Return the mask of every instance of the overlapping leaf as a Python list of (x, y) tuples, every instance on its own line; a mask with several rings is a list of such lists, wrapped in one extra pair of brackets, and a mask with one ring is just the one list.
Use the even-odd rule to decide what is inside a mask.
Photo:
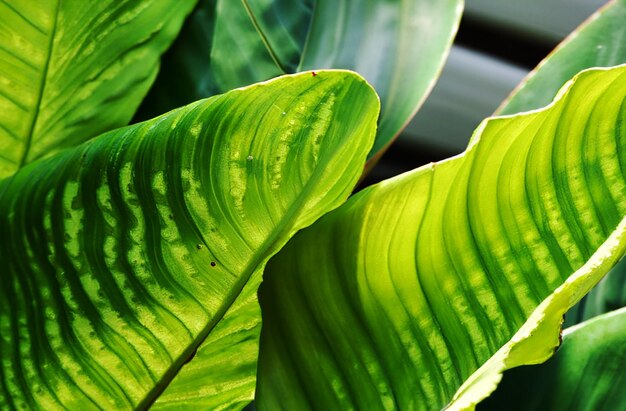
[(374, 86), (381, 98), (382, 110), (377, 138), (371, 154), (379, 153), (397, 134), (414, 113), (430, 90), (442, 67), (461, 15), (462, 0), (394, 0), (390, 1), (368, 0), (205, 0), (194, 13), (175, 44), (164, 60), (163, 69), (144, 108), (144, 115), (150, 116), (203, 97), (289, 72), (327, 68), (351, 69), (360, 73)]
[[(50, 158), (34, 162), (0, 183), (0, 259), (3, 269), (0, 284), (0, 408), (35, 409), (111, 409), (144, 408), (156, 399), (202, 343), (201, 351), (219, 351), (223, 359), (237, 357), (239, 347), (231, 343), (237, 339), (249, 342), (242, 351), (248, 353), (258, 334), (258, 309), (255, 292), (264, 263), (298, 229), (307, 225), (346, 198), (358, 178), (375, 133), (378, 99), (362, 78), (350, 72), (323, 71), (313, 78), (309, 73), (286, 77), (198, 102), (144, 123), (113, 131)], [(234, 394), (230, 390), (243, 383), (249, 399), (254, 389), (254, 359), (244, 355), (238, 359), (246, 364), (240, 369), (229, 367), (227, 375), (215, 371), (201, 381), (222, 406), (241, 400), (241, 389)]]
[(572, 326), (594, 317), (626, 306), (626, 259), (622, 259), (592, 291), (579, 303), (568, 312), (565, 319), (564, 326)]
[(495, 393), (477, 408), (483, 410), (508, 410), (533, 411), (567, 410), (574, 411), (583, 410), (606, 411), (623, 409), (626, 402), (626, 376), (623, 366), (626, 362), (626, 307), (617, 311), (602, 315), (565, 331), (563, 337), (563, 344), (555, 356), (543, 364), (511, 370), (504, 374), (503, 380)]
[(62, 148), (73, 146), (101, 133), (128, 123), (156, 76), (160, 56), (177, 35), (185, 17), (195, 5), (195, 0), (178, 1), (174, 0), (108, 1), (88, 2), (77, 0), (51, 0), (33, 2), (29, 0), (8, 0), (0, 3), (0, 178), (8, 176), (27, 163), (55, 152)]
[(626, 66), (612, 69), (585, 71), (567, 85), (553, 104), (542, 111), (488, 120), (479, 127), (474, 143), (460, 156), (416, 170), (363, 191), (345, 204), (293, 238), (268, 264), (260, 294), (263, 313), (257, 404), (259, 409), (469, 409), (495, 389), (503, 371), (519, 365), (541, 362), (550, 357), (557, 345), (563, 313), (580, 298), (626, 253)]

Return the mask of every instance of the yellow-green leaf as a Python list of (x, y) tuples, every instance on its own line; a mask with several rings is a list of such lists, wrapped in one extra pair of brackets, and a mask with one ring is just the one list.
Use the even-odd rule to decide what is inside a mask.
[(258, 409), (470, 409), (494, 390), (505, 369), (547, 360), (557, 346), (562, 315), (596, 283), (626, 253), (626, 65), (611, 69), (584, 71), (564, 87), (553, 104), (536, 112), (486, 120), (477, 130), (474, 141), (463, 154), (439, 163), (434, 163), (369, 188), (298, 235), (268, 263), (260, 293), (263, 318), (257, 401)]
[(196, 0), (87, 1), (77, 0), (8, 0), (0, 2), (0, 178), (7, 177), (29, 162), (82, 142), (110, 129), (126, 125), (133, 115), (157, 74), (160, 55), (176, 37), (185, 17), (195, 5)]

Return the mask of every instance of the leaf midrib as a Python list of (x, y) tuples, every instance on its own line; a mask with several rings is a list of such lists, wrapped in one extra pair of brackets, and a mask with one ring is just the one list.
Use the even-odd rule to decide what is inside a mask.
[(44, 65), (42, 69), (40, 84), (34, 108), (35, 110), (31, 120), (24, 144), (24, 148), (22, 156), (17, 167), (18, 171), (26, 164), (33, 138), (34, 131), (40, 114), (41, 104), (48, 77), (49, 66), (53, 52), (54, 40), (58, 24), (58, 21), (60, 6), (62, 0), (57, 0), (52, 26), (49, 36), (49, 40), (47, 48), (48, 52)]
[[(286, 236), (285, 243), (289, 238), (289, 231), (294, 229), (295, 225), (290, 222), (297, 222), (297, 215), (302, 209), (302, 203), (310, 197), (310, 193), (318, 185), (323, 173), (318, 172), (313, 175), (305, 185), (301, 193), (288, 209), (272, 233), (261, 245), (245, 267), (228, 296), (220, 306), (211, 320), (207, 325), (169, 368), (155, 385), (146, 395), (144, 399), (137, 406), (137, 410), (148, 410), (157, 400), (179, 373), (184, 365), (193, 360), (196, 352), (223, 318), (239, 297), (252, 276), (261, 266), (263, 262), (268, 260), (273, 255), (272, 250), (278, 251), (281, 237)], [(320, 164), (318, 169), (322, 170), (326, 168), (327, 164)], [(344, 140), (341, 148), (350, 142)], [(203, 237), (203, 243), (208, 244)], [(302, 229), (304, 226), (296, 229)]]

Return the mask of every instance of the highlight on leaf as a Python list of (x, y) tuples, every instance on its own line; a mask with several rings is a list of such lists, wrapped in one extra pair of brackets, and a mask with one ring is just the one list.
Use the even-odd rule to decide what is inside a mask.
[(582, 297), (626, 252), (626, 66), (584, 71), (565, 85), (551, 105), (538, 111), (487, 120), (477, 129), (474, 141), (462, 155), (432, 164), (368, 188), (297, 235), (268, 264), (260, 295), (263, 316), (256, 406), (260, 410), (304, 408), (321, 409), (471, 409), (494, 390), (504, 370), (524, 364), (540, 363), (550, 357), (559, 343), (559, 332), (563, 314)]
[(192, 11), (197, 0), (136, 0), (132, 1), (106, 0), (91, 2), (72, 0), (49, 0), (34, 2), (30, 0), (0, 1), (0, 178), (8, 177), (26, 164), (66, 148), (72, 147), (111, 129), (127, 125), (156, 77), (161, 55), (175, 39), (187, 15)]
[(200, 400), (224, 407), (247, 403), (253, 397), (260, 315), (256, 294), (265, 262), (297, 231), (344, 201), (356, 183), (373, 140), (379, 105), (375, 92), (359, 75), (345, 71), (320, 71), (313, 80), (309, 74), (286, 76), (191, 104), (149, 121), (109, 132), (77, 147), (33, 163), (0, 183), (0, 260), (3, 264), (0, 294), (0, 408), (35, 409), (123, 409), (146, 408), (171, 388), (180, 399), (187, 370), (240, 355), (242, 364), (226, 373), (215, 372), (193, 382), (210, 391)]

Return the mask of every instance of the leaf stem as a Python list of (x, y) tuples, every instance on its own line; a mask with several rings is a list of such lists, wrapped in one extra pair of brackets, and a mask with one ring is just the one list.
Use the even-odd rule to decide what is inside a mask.
[(242, 4), (246, 11), (255, 29), (259, 35), (269, 54), (273, 61), (276, 65), (284, 74), (288, 74), (287, 70), (284, 67), (280, 62), (277, 56), (264, 33), (263, 32), (258, 22), (249, 5), (247, 0), (241, 0)]

